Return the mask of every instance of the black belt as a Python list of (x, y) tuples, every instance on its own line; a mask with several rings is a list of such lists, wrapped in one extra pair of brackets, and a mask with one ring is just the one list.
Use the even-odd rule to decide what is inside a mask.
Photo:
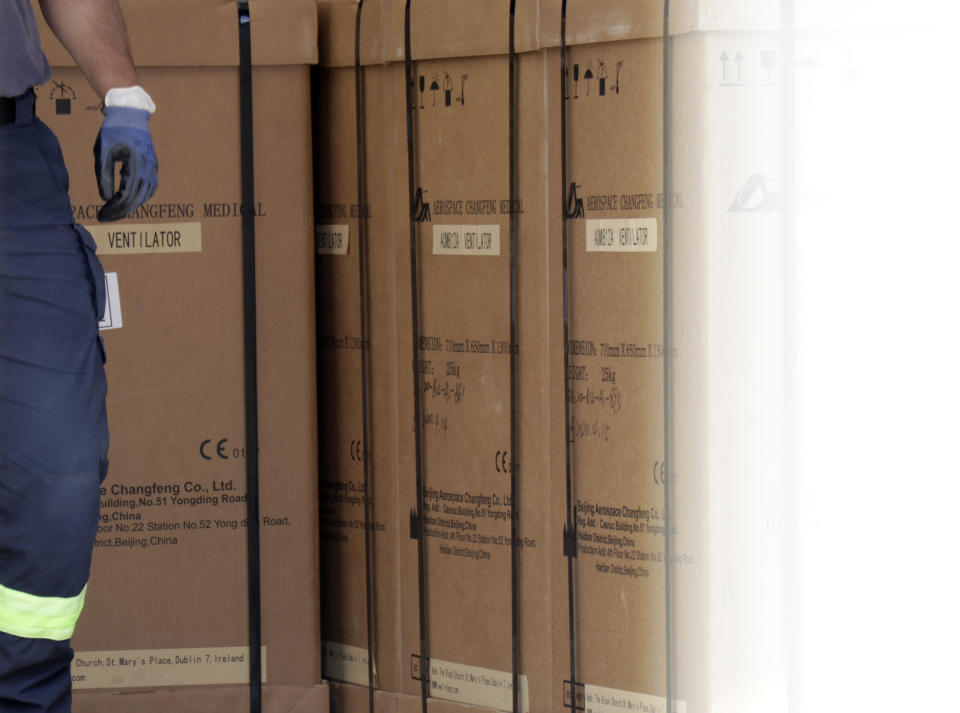
[(13, 123), (16, 118), (16, 99), (9, 97), (0, 97), (0, 124), (4, 124)]
[(20, 108), (20, 118), (22, 122), (26, 117), (27, 112), (29, 112), (30, 117), (35, 116), (35, 96), (32, 89), (29, 89), (18, 97), (0, 97), (0, 125), (18, 122), (18, 105)]

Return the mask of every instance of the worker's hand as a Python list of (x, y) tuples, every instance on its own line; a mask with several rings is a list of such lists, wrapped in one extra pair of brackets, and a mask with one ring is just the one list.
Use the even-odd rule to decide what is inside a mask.
[[(108, 106), (103, 109), (105, 117), (94, 147), (95, 167), (101, 198), (107, 202), (98, 210), (98, 219), (104, 222), (122, 219), (150, 198), (155, 192), (157, 185), (157, 161), (148, 122), (151, 113), (145, 110), (121, 106)], [(121, 163), (119, 190), (114, 190), (114, 174), (116, 161)]]

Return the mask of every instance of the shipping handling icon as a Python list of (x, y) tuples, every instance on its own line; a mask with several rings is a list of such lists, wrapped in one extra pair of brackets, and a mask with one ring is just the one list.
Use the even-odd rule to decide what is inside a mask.
[(72, 87), (61, 81), (53, 80), (49, 99), (55, 102), (55, 112), (59, 115), (68, 115), (72, 113), (72, 102), (77, 100), (77, 95)]
[(781, 194), (781, 180), (768, 177), (762, 174), (754, 174), (748, 178), (746, 182), (735, 195), (728, 212), (768, 213), (776, 211), (780, 208)]

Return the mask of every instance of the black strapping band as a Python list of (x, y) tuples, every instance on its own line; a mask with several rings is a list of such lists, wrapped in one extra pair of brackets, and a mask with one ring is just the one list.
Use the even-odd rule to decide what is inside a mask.
[(517, 123), (517, 69), (515, 43), (515, 18), (516, 0), (510, 0), (509, 45), (509, 221), (510, 229), (510, 397), (511, 462), (510, 475), (511, 501), (511, 585), (512, 633), (513, 713), (520, 713), (520, 592), (519, 559), (519, 445), (517, 408), (518, 398), (518, 333), (517, 326), (518, 304), (518, 258), (517, 161), (516, 129)]
[(575, 594), (575, 559), (577, 555), (577, 535), (574, 500), (572, 425), (572, 416), (569, 395), (571, 387), (569, 376), (569, 314), (570, 308), (568, 258), (568, 222), (572, 216), (567, 207), (566, 187), (567, 183), (567, 135), (566, 96), (566, 22), (567, 0), (563, 0), (561, 10), (560, 106), (561, 110), (560, 138), (561, 142), (561, 184), (563, 213), (562, 222), (563, 315), (563, 364), (565, 391), (564, 395), (565, 427), (566, 524), (563, 534), (564, 555), (567, 559), (569, 649), (571, 693), (571, 709), (577, 711), (577, 697), (573, 695), (577, 682), (576, 672), (577, 656)]
[(422, 526), (424, 509), (420, 385), (418, 365), (418, 355), (420, 336), (420, 304), (418, 239), (417, 222), (427, 215), (422, 199), (423, 191), (416, 187), (415, 172), (414, 113), (415, 109), (414, 88), (414, 73), (411, 51), (411, 0), (406, 0), (404, 16), (404, 38), (406, 94), (408, 180), (408, 189), (410, 224), (411, 308), (413, 393), (416, 488), (416, 511), (415, 518), (417, 523), (419, 622), (421, 675), (420, 679), (422, 713), (427, 713), (429, 693), (429, 654), (427, 620), (426, 563), (425, 533)]
[[(316, 148), (319, 144), (319, 120), (326, 104), (321, 100), (321, 69), (317, 64), (310, 67), (312, 132), (313, 144), (313, 211), (315, 234), (317, 226), (321, 224), (320, 206), (323, 202), (320, 189), (321, 185), (320, 179), (322, 167), (319, 152)], [(314, 245), (315, 313), (316, 384), (317, 424), (316, 436), (318, 445), (323, 442), (324, 426), (321, 412), (324, 397), (322, 384), (325, 373), (321, 363), (321, 333), (322, 297), (320, 289), (321, 261)], [(320, 623), (320, 639), (324, 648), (329, 640), (329, 619), (322, 605), (324, 593), (324, 522), (322, 517), (318, 517), (317, 539), (318, 545), (318, 593), (321, 614)], [(324, 506), (324, 490), (321, 480), (326, 466), (322, 449), (318, 448), (317, 475), (318, 513), (322, 513)], [(328, 678), (325, 648), (320, 658), (320, 675), (322, 681)]]
[(368, 358), (369, 340), (367, 332), (367, 316), (368, 302), (367, 285), (366, 198), (364, 97), (363, 75), (360, 58), (360, 36), (363, 0), (359, 0), (356, 13), (355, 30), (355, 64), (357, 176), (358, 230), (357, 244), (359, 269), (361, 362), (362, 449), (364, 509), (364, 524), (367, 644), (368, 704), (369, 712), (374, 713), (374, 617), (373, 584), (372, 497), (369, 438), (368, 369)]
[(673, 713), (676, 693), (675, 652), (675, 569), (673, 562), (675, 516), (672, 490), (674, 478), (673, 370), (672, 358), (673, 348), (673, 256), (671, 202), (670, 196), (671, 180), (671, 85), (672, 70), (670, 52), (670, 0), (664, 0), (663, 21), (663, 80), (662, 94), (663, 108), (662, 134), (663, 154), (662, 160), (664, 205), (663, 212), (663, 286), (663, 342), (664, 346), (663, 365), (664, 391), (664, 455), (667, 473), (664, 483), (665, 542), (664, 546), (665, 570), (665, 628), (666, 712)]
[(260, 713), (262, 705), (260, 530), (259, 526), (259, 456), (258, 433), (256, 267), (254, 217), (254, 160), (252, 96), (252, 70), (250, 16), (248, 0), (238, 0), (241, 143), (241, 178), (242, 186), (241, 205), (246, 207), (242, 216), (242, 238), (244, 350), (245, 422), (247, 507), (248, 610), (249, 642), (249, 681), (251, 713)]

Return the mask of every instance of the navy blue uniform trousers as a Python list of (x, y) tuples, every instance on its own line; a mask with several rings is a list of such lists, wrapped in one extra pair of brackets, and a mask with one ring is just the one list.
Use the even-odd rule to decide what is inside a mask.
[(70, 664), (73, 654), (69, 640), (86, 588), (99, 512), (99, 488), (106, 473), (108, 436), (105, 405), (106, 389), (103, 348), (97, 331), (104, 304), (104, 280), (92, 237), (74, 222), (68, 195), (68, 178), (56, 136), (33, 115), (33, 93), (17, 100), (17, 121), (0, 125), (0, 712), (70, 711)]

